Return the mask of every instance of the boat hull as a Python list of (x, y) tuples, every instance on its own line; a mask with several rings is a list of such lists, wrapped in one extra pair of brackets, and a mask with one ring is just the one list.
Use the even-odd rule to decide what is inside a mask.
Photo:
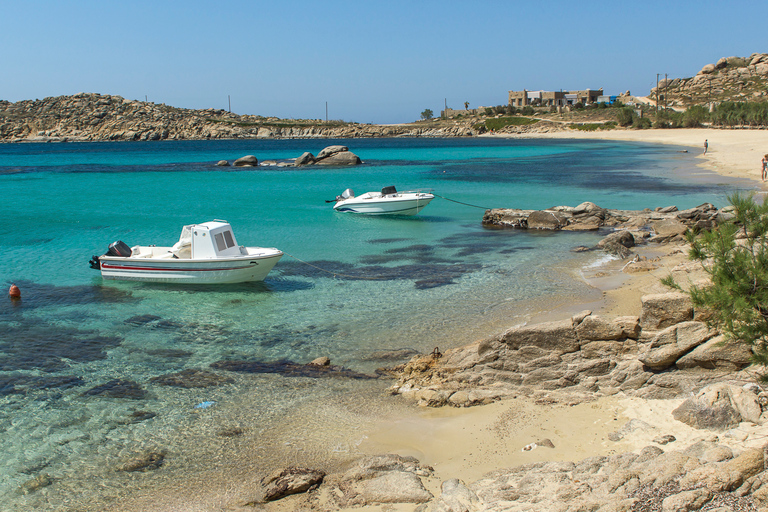
[(415, 215), (428, 205), (434, 196), (429, 195), (425, 197), (388, 199), (384, 200), (354, 198), (338, 202), (334, 207), (335, 211), (373, 215)]
[(263, 281), (284, 253), (279, 252), (259, 257), (250, 256), (244, 257), (208, 260), (195, 260), (119, 257), (105, 256), (99, 257), (102, 279), (165, 283), (206, 284), (226, 284), (259, 281)]

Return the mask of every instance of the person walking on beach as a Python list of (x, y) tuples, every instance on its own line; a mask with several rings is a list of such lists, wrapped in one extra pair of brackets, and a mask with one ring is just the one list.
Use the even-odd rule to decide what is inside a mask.
[(708, 140), (705, 140), (704, 145), (704, 154), (706, 154), (708, 149)]
[(768, 154), (766, 154), (762, 159), (761, 164), (762, 162), (762, 168), (761, 177), (762, 181), (765, 181), (768, 176)]

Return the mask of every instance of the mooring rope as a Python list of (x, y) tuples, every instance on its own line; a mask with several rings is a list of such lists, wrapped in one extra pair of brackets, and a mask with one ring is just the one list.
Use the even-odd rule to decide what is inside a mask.
[(284, 254), (300, 262), (316, 269), (323, 272), (333, 275), (333, 277), (343, 277), (352, 279), (373, 280), (381, 280), (386, 278), (382, 276), (368, 277), (370, 276), (357, 276), (345, 274), (340, 273), (327, 270), (322, 268), (303, 260), (283, 251)]
[(477, 208), (488, 210), (489, 209), (493, 209), (490, 207), (486, 207), (462, 202), (450, 199), (440, 195), (433, 193), (434, 196), (451, 202)]

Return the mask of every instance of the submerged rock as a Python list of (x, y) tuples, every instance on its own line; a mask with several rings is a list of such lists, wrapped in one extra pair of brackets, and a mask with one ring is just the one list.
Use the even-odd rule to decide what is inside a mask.
[(103, 396), (111, 398), (125, 398), (137, 400), (146, 398), (147, 392), (141, 386), (131, 380), (114, 379), (103, 384), (90, 389), (82, 394), (85, 396)]
[(132, 458), (127, 461), (116, 470), (126, 472), (145, 471), (156, 470), (163, 464), (165, 457), (165, 451), (150, 451), (133, 458)]
[(305, 492), (321, 484), (325, 476), (325, 472), (318, 470), (296, 467), (291, 467), (277, 471), (262, 480), (264, 491), (263, 501), (266, 502), (277, 500), (289, 495)]
[(226, 384), (234, 382), (231, 378), (225, 377), (215, 373), (204, 370), (194, 369), (186, 369), (176, 373), (158, 376), (151, 378), (150, 382), (166, 386), (185, 388), (202, 388)]
[(48, 474), (41, 474), (25, 482), (19, 487), (17, 491), (19, 494), (26, 495), (34, 492), (40, 489), (48, 486), (52, 484), (55, 480)]
[(230, 361), (222, 360), (210, 364), (211, 368), (236, 372), (247, 373), (274, 373), (289, 377), (304, 377), (315, 378), (328, 377), (362, 379), (374, 379), (378, 377), (356, 372), (342, 367), (331, 365), (300, 364), (289, 361), (261, 362), (245, 361)]

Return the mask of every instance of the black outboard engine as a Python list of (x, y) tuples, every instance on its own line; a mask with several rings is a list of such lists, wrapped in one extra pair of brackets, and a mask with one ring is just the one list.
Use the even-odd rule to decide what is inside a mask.
[(381, 192), (382, 196), (388, 195), (395, 194), (397, 193), (396, 188), (395, 186), (388, 186), (383, 188), (382, 188)]
[(100, 270), (100, 263), (99, 256), (93, 255), (90, 261), (89, 262), (90, 268), (98, 270)]
[(110, 256), (121, 257), (131, 257), (132, 252), (129, 246), (122, 241), (116, 241), (109, 245), (106, 255)]

